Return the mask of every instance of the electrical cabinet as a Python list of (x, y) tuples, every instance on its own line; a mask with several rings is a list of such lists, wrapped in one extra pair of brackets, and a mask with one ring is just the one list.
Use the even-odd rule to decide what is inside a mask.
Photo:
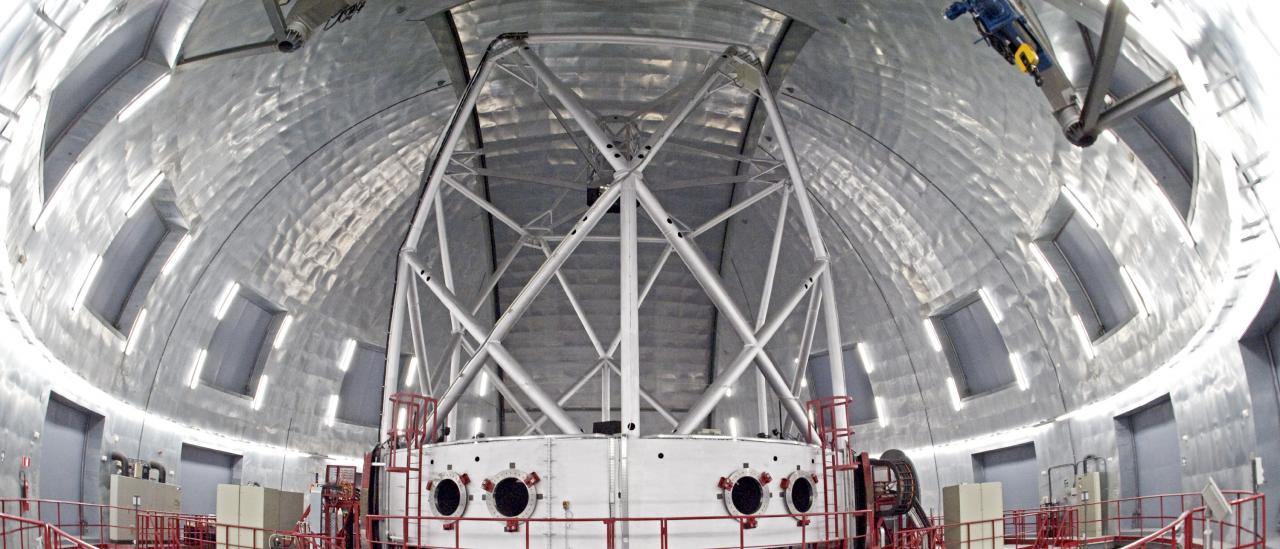
[(1100, 472), (1094, 471), (1077, 475), (1073, 493), (1077, 503), (1083, 506), (1077, 519), (1082, 526), (1082, 535), (1089, 538), (1100, 537), (1103, 532), (1104, 518), (1103, 514), (1105, 495), (1102, 488), (1102, 477)]
[(289, 492), (256, 486), (246, 486), (223, 484), (217, 488), (217, 519), (216, 538), (218, 549), (226, 549), (240, 547), (269, 547), (272, 531), (289, 532), (294, 531), (302, 514), (304, 505), (304, 493)]
[(111, 475), (108, 518), (110, 539), (117, 542), (134, 541), (135, 537), (136, 514), (132, 509), (136, 509), (173, 513), (180, 512), (181, 498), (180, 487), (147, 479), (120, 475)]
[(947, 549), (999, 549), (1004, 546), (1003, 531), (1003, 503), (1002, 486), (1000, 481), (974, 484), (962, 484), (944, 487), (943, 492), (944, 523), (947, 527), (945, 535)]

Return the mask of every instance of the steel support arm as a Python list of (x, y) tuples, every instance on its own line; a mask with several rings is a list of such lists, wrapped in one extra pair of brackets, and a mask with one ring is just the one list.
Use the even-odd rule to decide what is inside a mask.
[[(678, 425), (678, 421), (670, 411), (666, 408), (650, 393), (642, 387), (638, 387), (639, 394), (654, 410), (674, 427)], [(611, 361), (607, 361), (608, 365), (612, 371), (621, 376), (621, 370)]]
[[(806, 228), (815, 259), (826, 261), (829, 257), (804, 181), (801, 169), (772, 91), (768, 85), (759, 87), (760, 98), (765, 107), (785, 163), (802, 219)], [(842, 348), (838, 308), (831, 270), (821, 279), (825, 331), (828, 348), (837, 350)], [(832, 352), (829, 361), (833, 397), (847, 395), (847, 387), (845, 382), (843, 356), (838, 352)], [(847, 420), (842, 414), (835, 418), (835, 428), (847, 428)]]
[[(750, 342), (745, 345), (742, 350), (728, 367), (721, 372), (677, 426), (676, 433), (685, 435), (693, 434), (725, 395), (727, 389), (736, 383), (750, 365), (762, 351), (777, 331), (823, 274), (827, 265), (825, 261), (818, 261), (809, 272), (803, 282), (788, 298), (777, 314), (759, 330), (755, 331)], [(788, 407), (798, 424), (808, 425), (807, 418), (802, 409), (797, 420), (795, 412)], [(785, 405), (789, 404), (799, 407), (798, 401), (791, 399), (782, 399)]]
[[(606, 360), (601, 359), (596, 361), (592, 368), (586, 372), (570, 387), (557, 399), (557, 405), (564, 406), (568, 401), (574, 395), (594, 377), (598, 373), (603, 369)], [(526, 427), (520, 436), (525, 436), (531, 434), (534, 430), (539, 428), (547, 420), (547, 416), (543, 415)]]
[(500, 339), (493, 336), (498, 332), (496, 327), (490, 332), (486, 333), (485, 329), (441, 283), (427, 275), (419, 265), (413, 265), (428, 287), (447, 308), (469, 334), (482, 343), (442, 397), (437, 408), (437, 415), (449, 414), (484, 364), (484, 359), (490, 354), (512, 380), (544, 414), (550, 417), (560, 430), (566, 434), (575, 434), (583, 432), (577, 425), (533, 380), (531, 376), (500, 343)]
[(1116, 102), (1099, 117), (1097, 124), (1099, 131), (1112, 128), (1136, 116), (1148, 108), (1173, 97), (1183, 91), (1184, 85), (1177, 74), (1171, 74), (1134, 94), (1120, 100)]
[(1098, 121), (1105, 108), (1105, 98), (1110, 92), (1117, 62), (1120, 55), (1127, 26), (1128, 9), (1123, 0), (1112, 0), (1108, 5), (1100, 41), (1096, 54), (1091, 77), (1080, 116), (1080, 131), (1083, 136), (1096, 136), (1099, 131)]
[[(665, 208), (642, 181), (638, 180), (636, 184), (639, 202), (701, 285), (713, 303), (743, 340), (746, 347), (757, 344), (755, 332), (739, 307), (733, 301), (724, 285), (707, 261), (685, 236), (675, 229), (674, 223)], [(803, 407), (789, 391), (786, 382), (763, 350), (759, 348), (752, 356), (776, 394), (788, 412), (798, 424), (808, 424)]]
[[(481, 369), (488, 377), (497, 392), (510, 404), (517, 415), (524, 421), (527, 426), (533, 426), (534, 421), (529, 413), (519, 401), (517, 397), (514, 393), (503, 381), (491, 365), (486, 362)], [(465, 339), (460, 342), (463, 347), (469, 353), (474, 354), (475, 349), (470, 347), (470, 345)], [(531, 428), (541, 434), (546, 434), (541, 430), (540, 425)]]

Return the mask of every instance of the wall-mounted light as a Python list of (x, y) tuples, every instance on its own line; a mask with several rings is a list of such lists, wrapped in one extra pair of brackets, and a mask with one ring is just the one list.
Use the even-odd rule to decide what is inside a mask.
[(1082, 319), (1079, 315), (1073, 315), (1072, 320), (1074, 328), (1087, 357), (1091, 359), (1095, 357), (1095, 351), (1092, 339)]
[(481, 434), (483, 426), (483, 422), (482, 418), (478, 417), (474, 417), (472, 424), (472, 438), (478, 437)]
[(125, 214), (127, 218), (130, 218), (138, 212), (149, 200), (163, 180), (163, 174), (157, 173), (142, 191), (135, 197), (126, 210)]
[(340, 371), (345, 372), (349, 369), (354, 358), (357, 345), (356, 341), (353, 339), (347, 339), (339, 359), (338, 366)]
[(1059, 278), (1056, 270), (1048, 259), (1040, 245), (1035, 242), (1031, 242), (1030, 248), (1033, 259), (1038, 263), (1053, 282), (1059, 282)]
[(959, 392), (958, 387), (954, 378), (955, 377), (948, 377), (946, 381), (947, 387), (954, 410), (958, 411), (962, 409), (964, 404)]
[(1060, 187), (1061, 193), (1071, 205), (1075, 211), (1081, 215), (1089, 225), (1096, 229), (1100, 227), (1098, 220), (1084, 205), (1077, 195), (1070, 189), (1064, 185)]
[(887, 427), (889, 423), (889, 419), (886, 413), (884, 400), (882, 397), (876, 396), (874, 399), (874, 404), (880, 428)]
[(987, 288), (984, 287), (979, 289), (979, 295), (992, 318), (997, 323), (1001, 323), (1003, 319), (1002, 313), (1000, 311)]
[(161, 269), (160, 274), (165, 275), (169, 273), (180, 260), (182, 256), (186, 253), (192, 242), (193, 238), (190, 234), (184, 234), (179, 240), (174, 249), (165, 262)]
[(730, 386), (725, 388), (725, 397), (732, 397), (733, 393), (733, 388), (734, 387)]
[(280, 325), (273, 340), (272, 347), (274, 349), (279, 349), (282, 347), (285, 340), (292, 325), (294, 319), (292, 314), (286, 314), (282, 320)]
[(214, 316), (219, 320), (223, 319), (233, 302), (239, 293), (240, 289), (240, 285), (236, 282), (230, 282), (225, 288), (216, 305), (214, 312)]
[(943, 349), (939, 335), (936, 330), (935, 323), (932, 318), (924, 318), (922, 324), (931, 347), (936, 352), (941, 352)]
[(264, 374), (260, 376), (252, 403), (252, 410), (260, 410), (264, 403), (267, 389), (269, 382), (269, 376)]
[(856, 351), (864, 370), (868, 374), (874, 373), (875, 368), (874, 363), (870, 354), (869, 345), (863, 341), (856, 344)]
[(1146, 293), (1140, 291), (1136, 279), (1128, 268), (1129, 267), (1121, 265), (1120, 269), (1120, 273), (1128, 294), (1143, 316), (1150, 316), (1150, 311), (1145, 297)]
[(418, 357), (414, 356), (409, 359), (405, 381), (405, 388), (412, 388), (416, 382), (417, 376)]
[(166, 73), (159, 78), (136, 96), (120, 112), (117, 117), (118, 121), (123, 122), (131, 117), (168, 86), (171, 78), (171, 73)]
[(77, 291), (73, 296), (71, 306), (72, 311), (77, 311), (82, 304), (101, 266), (102, 260), (102, 255), (94, 255), (87, 266), (83, 271), (81, 282)]
[(479, 383), (477, 385), (477, 389), (476, 394), (480, 397), (485, 397), (487, 394), (489, 386), (489, 378), (487, 372), (481, 372), (480, 377)]
[(731, 437), (737, 438), (739, 436), (738, 421), (736, 417), (730, 417), (728, 421), (728, 425)]
[(128, 334), (124, 350), (126, 356), (131, 354), (136, 347), (139, 338), (148, 316), (148, 309), (144, 308), (140, 310), (133, 323)]
[(339, 394), (332, 394), (329, 398), (325, 418), (325, 424), (332, 427), (335, 423), (339, 400)]
[(188, 381), (188, 386), (191, 390), (197, 388), (200, 382), (201, 375), (207, 356), (207, 350), (202, 348), (197, 351), (194, 357)]
[(1010, 363), (1015, 377), (1016, 383), (1019, 389), (1024, 391), (1029, 388), (1029, 381), (1026, 375), (1024, 365), (1020, 353), (1009, 352), (1009, 357)]

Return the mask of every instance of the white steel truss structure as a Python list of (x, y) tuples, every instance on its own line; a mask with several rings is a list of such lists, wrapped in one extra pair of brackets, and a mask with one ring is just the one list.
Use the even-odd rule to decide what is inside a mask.
[[(797, 395), (821, 313), (828, 349), (841, 349), (839, 321), (828, 256), (798, 162), (761, 63), (748, 47), (732, 44), (656, 36), (521, 33), (501, 35), (490, 44), (433, 150), (414, 217), (399, 256), (388, 349), (400, 350), (407, 328), (425, 393), (433, 393), (443, 377), (445, 387), (438, 399), (437, 415), (449, 418), (464, 393), (482, 371), (527, 425), (523, 434), (540, 433), (549, 421), (559, 433), (576, 434), (584, 431), (561, 407), (598, 373), (605, 385), (601, 413), (609, 414), (609, 371), (620, 378), (621, 424), (627, 437), (639, 436), (641, 399), (658, 412), (679, 435), (695, 433), (733, 385), (753, 365), (782, 407), (787, 421), (811, 433), (807, 414)], [(575, 225), (557, 236), (533, 228), (551, 213), (523, 224), (457, 180), (459, 175), (487, 175), (465, 162), (482, 152), (458, 149), (477, 102), (497, 70), (515, 77), (549, 105), (556, 100), (578, 130), (568, 134), (587, 159), (609, 180), (597, 200), (575, 217)], [(742, 88), (762, 104), (782, 159), (742, 159), (758, 169), (742, 181), (768, 183), (763, 189), (691, 229), (673, 217), (645, 180), (645, 170), (705, 97), (729, 86)], [(641, 387), (638, 311), (673, 252), (685, 264), (722, 317), (744, 343), (736, 357), (722, 368), (694, 405), (679, 419)], [(600, 116), (547, 67), (534, 48), (547, 44), (604, 44), (682, 48), (706, 52), (709, 60), (699, 80), (675, 88), (687, 94), (651, 134), (617, 116)], [(547, 394), (502, 342), (542, 290), (554, 280), (561, 286), (598, 355), (593, 366), (557, 399)], [(776, 194), (779, 211), (757, 316), (751, 320), (734, 299), (715, 270), (692, 239)], [(484, 282), (472, 303), (456, 295), (442, 202), (448, 196), (468, 200), (520, 237)], [(560, 268), (585, 241), (615, 242), (618, 246), (620, 286), (620, 330), (607, 344), (597, 335)], [(787, 211), (794, 201), (813, 257), (805, 275), (771, 309)], [(475, 316), (521, 250), (526, 247), (545, 255), (545, 260), (492, 325)], [(807, 302), (802, 343), (790, 381), (764, 348), (801, 303)], [(420, 303), (423, 286), (449, 311), (452, 336), (439, 359), (428, 361)], [(640, 279), (637, 246), (642, 243), (666, 246), (642, 284)], [(429, 262), (419, 255), (418, 244), (434, 216), (440, 256)], [(844, 370), (840, 352), (830, 353), (831, 386), (835, 395), (845, 395)], [(388, 352), (384, 388), (393, 393), (400, 375), (400, 352)], [(615, 206), (621, 226), (618, 235), (593, 235), (597, 223)], [(637, 236), (640, 210), (657, 226), (662, 238)], [(736, 181), (718, 180), (664, 184), (664, 189)], [(519, 403), (518, 391), (543, 415), (536, 419)], [(383, 431), (392, 421), (389, 401), (384, 400)], [(568, 132), (570, 124), (553, 108), (557, 120)], [(760, 414), (767, 414), (766, 397), (760, 396)], [(492, 365), (499, 367), (510, 385), (501, 381)], [(562, 188), (565, 182), (537, 181)]]

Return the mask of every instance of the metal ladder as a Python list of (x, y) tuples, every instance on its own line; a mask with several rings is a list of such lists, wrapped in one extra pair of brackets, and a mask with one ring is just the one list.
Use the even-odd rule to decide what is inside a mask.
[(847, 420), (852, 397), (842, 395), (814, 399), (808, 403), (809, 409), (822, 453), (822, 485), (825, 538), (830, 546), (836, 547), (844, 545), (838, 541), (851, 539), (854, 528), (850, 523), (851, 517), (840, 513), (853, 510), (848, 489), (851, 485), (852, 473), (857, 467), (851, 443), (854, 430), (850, 427), (837, 427), (836, 418), (843, 416)]
[[(425, 446), (435, 437), (435, 418), (436, 400), (418, 393), (395, 393), (390, 398), (392, 405), (392, 425), (388, 433), (388, 463), (385, 471), (390, 474), (403, 474), (405, 479), (404, 506), (402, 529), (406, 545), (412, 540), (418, 545), (424, 545), (423, 536), (426, 530), (422, 521), (412, 519), (428, 515), (423, 508), (425, 468)], [(415, 536), (410, 536), (411, 530)]]

